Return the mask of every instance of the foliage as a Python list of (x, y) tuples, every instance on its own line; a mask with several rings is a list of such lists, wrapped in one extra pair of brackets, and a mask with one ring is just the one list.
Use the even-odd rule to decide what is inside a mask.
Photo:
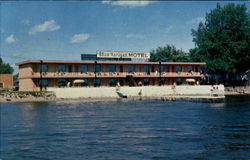
[(18, 79), (19, 74), (18, 73), (14, 75), (13, 76), (13, 81), (17, 81)]
[(2, 59), (1, 58), (0, 56), (0, 74), (6, 74), (13, 73), (14, 69), (8, 64), (3, 63)]
[(150, 61), (157, 62), (155, 61), (168, 62), (187, 62), (189, 60), (188, 56), (189, 55), (181, 50), (176, 49), (175, 46), (171, 45), (167, 45), (163, 47), (159, 47), (154, 50), (153, 49), (150, 53)]
[(250, 69), (250, 64), (249, 66), (250, 58), (250, 19), (249, 21), (250, 16), (245, 5), (236, 5), (231, 3), (222, 7), (218, 3), (216, 8), (206, 15), (205, 23), (200, 23), (197, 30), (192, 30), (193, 41), (195, 42), (196, 48), (190, 50), (191, 61), (203, 61), (207, 63), (206, 67), (208, 72), (212, 73), (229, 74), (242, 74), (246, 71)]

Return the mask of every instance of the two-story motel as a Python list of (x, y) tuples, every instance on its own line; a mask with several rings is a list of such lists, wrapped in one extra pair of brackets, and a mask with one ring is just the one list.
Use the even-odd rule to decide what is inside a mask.
[[(137, 86), (160, 85), (172, 85), (174, 82), (178, 85), (185, 84), (189, 84), (199, 80), (202, 76), (200, 72), (200, 66), (206, 63), (176, 62), (150, 62), (144, 60), (149, 58), (149, 53), (129, 52), (110, 52), (98, 51), (96, 57), (91, 56), (91, 58), (82, 58), (82, 61), (48, 61), (38, 60), (21, 62), (16, 64), (19, 68), (19, 91), (37, 91), (48, 88), (65, 87), (87, 87), (118, 86)], [(145, 61), (133, 61), (133, 58), (142, 59)], [(104, 61), (106, 57), (109, 61)]]

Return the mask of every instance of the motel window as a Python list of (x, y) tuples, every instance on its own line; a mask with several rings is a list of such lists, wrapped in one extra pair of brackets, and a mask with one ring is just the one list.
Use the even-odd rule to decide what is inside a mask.
[(144, 65), (143, 67), (143, 71), (147, 73), (149, 73), (149, 66), (148, 65)]
[(111, 86), (115, 86), (117, 84), (117, 80), (115, 79), (109, 79), (109, 85)]
[(101, 84), (101, 80), (99, 79), (94, 79), (94, 86), (100, 86)]
[(88, 70), (88, 65), (87, 64), (83, 64), (81, 65), (80, 66), (80, 72), (87, 72)]
[(1, 82), (0, 84), (0, 88), (4, 88), (4, 83)]
[(180, 78), (176, 78), (176, 84), (178, 85), (182, 84), (182, 79)]
[(181, 72), (182, 71), (182, 67), (180, 66), (176, 66), (176, 72)]
[(66, 84), (66, 80), (64, 79), (58, 79), (57, 83), (58, 85), (58, 87), (64, 87), (68, 84)]
[(115, 72), (116, 70), (116, 66), (114, 65), (108, 65), (108, 71), (111, 72)]
[(46, 64), (42, 64), (40, 65), (41, 69), (40, 67), (40, 72), (48, 72), (48, 65)]
[(95, 67), (95, 72), (101, 72), (101, 65), (100, 64), (96, 64)]
[(66, 65), (64, 64), (59, 64), (57, 67), (58, 72), (66, 72)]
[(133, 65), (129, 65), (128, 68), (128, 72), (135, 72), (135, 66)]
[(164, 72), (164, 66), (163, 65), (159, 65), (158, 69), (159, 67), (159, 72)]
[(143, 81), (144, 85), (149, 85), (150, 81), (149, 78), (144, 78)]
[(193, 70), (193, 66), (188, 66), (188, 72), (194, 71)]
[(48, 86), (48, 79), (39, 79), (39, 85), (44, 87)]

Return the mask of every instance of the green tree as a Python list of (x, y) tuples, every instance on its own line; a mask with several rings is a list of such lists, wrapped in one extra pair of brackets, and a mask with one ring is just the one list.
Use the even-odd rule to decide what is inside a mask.
[(1, 58), (0, 56), (0, 74), (9, 74), (13, 73), (14, 69), (8, 64), (3, 63), (2, 59)]
[(163, 47), (159, 47), (154, 50), (153, 49), (150, 53), (150, 61), (157, 62), (155, 61), (168, 62), (185, 62), (189, 61), (188, 54), (184, 52), (181, 50), (176, 49), (176, 47), (172, 45), (167, 45)]
[(193, 41), (195, 42), (196, 48), (190, 50), (191, 61), (203, 61), (207, 63), (206, 68), (209, 73), (220, 73), (224, 78), (226, 74), (231, 75), (242, 75), (246, 71), (250, 69), (250, 64), (249, 66), (250, 58), (250, 15), (247, 9), (245, 4), (241, 5), (236, 5), (231, 3), (223, 7), (219, 4), (217, 4), (216, 8), (207, 13), (204, 23), (200, 23), (197, 30), (192, 30)]
[(18, 79), (19, 74), (18, 73), (14, 75), (13, 76), (13, 81), (17, 81)]

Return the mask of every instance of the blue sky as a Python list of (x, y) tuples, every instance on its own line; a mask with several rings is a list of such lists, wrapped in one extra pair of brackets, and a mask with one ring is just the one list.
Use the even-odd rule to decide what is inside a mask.
[[(80, 60), (80, 54), (87, 53), (91, 53), (95, 54), (97, 50), (124, 51), (136, 51), (149, 52), (159, 46), (163, 46), (167, 44), (173, 44), (179, 49), (186, 51), (194, 47), (194, 43), (192, 42), (191, 29), (196, 29), (200, 21), (204, 21), (206, 13), (216, 7), (216, 1), (204, 2), (186, 1), (182, 2), (178, 1), (98, 1), (91, 2), (87, 1), (50, 1), (38, 2), (12, 1), (8, 2), (1, 2), (0, 9), (1, 13), (0, 30), (1, 37), (0, 46), (0, 54), (4, 61), (11, 64), (26, 60)], [(239, 4), (246, 3), (249, 10), (249, 2), (233, 2)], [(230, 2), (218, 2), (223, 5)]]

